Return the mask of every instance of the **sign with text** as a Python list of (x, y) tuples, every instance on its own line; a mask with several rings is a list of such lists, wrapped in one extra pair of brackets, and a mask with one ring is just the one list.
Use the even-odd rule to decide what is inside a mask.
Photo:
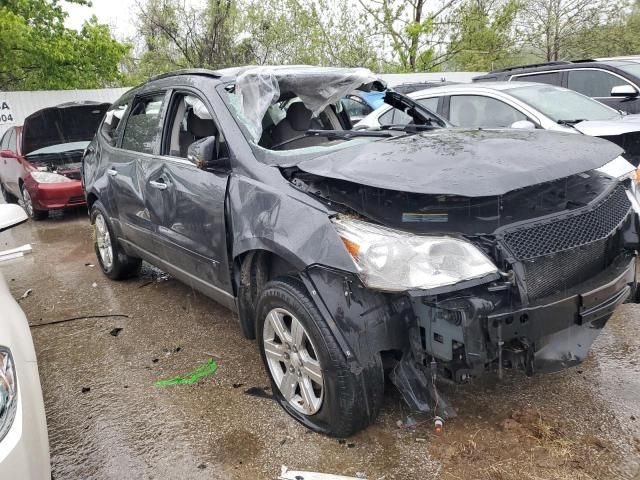
[(0, 100), (0, 125), (6, 125), (15, 123), (15, 117), (10, 106), (8, 102), (4, 100)]

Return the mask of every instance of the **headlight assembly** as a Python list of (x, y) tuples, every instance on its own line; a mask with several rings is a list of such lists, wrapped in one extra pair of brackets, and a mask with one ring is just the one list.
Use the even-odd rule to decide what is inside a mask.
[(0, 441), (4, 438), (11, 427), (16, 414), (17, 406), (17, 381), (13, 359), (9, 350), (0, 346)]
[(31, 172), (31, 176), (36, 182), (41, 183), (61, 183), (69, 182), (74, 181), (64, 176), (55, 173), (38, 171), (33, 171), (35, 172)]
[(335, 218), (333, 223), (347, 250), (350, 254), (359, 270), (362, 280), (368, 287), (385, 291), (402, 291), (410, 289), (428, 289), (455, 284), (462, 281), (479, 278), (498, 272), (497, 268), (485, 254), (469, 242), (448, 236), (421, 236), (399, 231), (358, 220)]

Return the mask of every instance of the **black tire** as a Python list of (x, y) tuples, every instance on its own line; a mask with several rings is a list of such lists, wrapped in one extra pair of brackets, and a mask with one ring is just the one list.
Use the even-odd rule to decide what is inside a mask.
[(0, 192), (5, 203), (10, 204), (16, 204), (18, 203), (18, 199), (13, 195), (8, 192), (3, 184), (0, 181)]
[[(112, 280), (121, 280), (133, 277), (138, 275), (141, 268), (142, 260), (138, 258), (132, 257), (124, 253), (115, 236), (107, 214), (105, 209), (101, 202), (97, 201), (91, 207), (90, 215), (91, 223), (94, 227), (94, 249), (100, 266), (104, 274)], [(104, 224), (109, 234), (109, 243), (111, 247), (111, 260), (110, 264), (105, 264), (101, 255), (98, 240), (96, 220), (99, 216), (104, 220)]]
[[(314, 431), (337, 437), (347, 437), (366, 427), (376, 418), (382, 403), (384, 384), (384, 375), (381, 363), (377, 366), (360, 369), (351, 369), (323, 317), (308, 294), (306, 288), (299, 280), (287, 277), (268, 282), (261, 293), (256, 310), (256, 334), (262, 359), (271, 382), (274, 397), (289, 415)], [(263, 333), (266, 317), (274, 308), (283, 309), (294, 315), (306, 331), (314, 349), (321, 368), (323, 379), (323, 399), (318, 411), (312, 415), (307, 415), (296, 410), (283, 396), (273, 377), (266, 359)], [(357, 374), (352, 370), (361, 370)]]
[(34, 208), (32, 202), (30, 195), (24, 184), (20, 188), (22, 196), (22, 205), (24, 209), (30, 218), (36, 221), (44, 220), (49, 217), (49, 210), (39, 210)]

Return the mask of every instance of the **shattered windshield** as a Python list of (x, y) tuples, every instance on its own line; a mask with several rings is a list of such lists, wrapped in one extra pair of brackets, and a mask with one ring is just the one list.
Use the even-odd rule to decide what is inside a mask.
[[(447, 126), (444, 122), (408, 98), (385, 90), (384, 85), (367, 69), (355, 69), (304, 67), (253, 67), (239, 73), (235, 82), (228, 83), (220, 90), (223, 98), (257, 157), (266, 164), (287, 164), (294, 158), (298, 161), (361, 143), (365, 143), (433, 128)], [(397, 126), (376, 130), (354, 129), (350, 118), (341, 101), (346, 95), (357, 91), (374, 92), (384, 96), (384, 101), (407, 112), (415, 120), (408, 125)]]
[[(332, 105), (326, 108), (318, 115), (312, 115), (298, 96), (288, 100), (274, 103), (267, 108), (261, 123), (260, 136), (256, 139), (255, 132), (251, 127), (251, 123), (246, 117), (241, 106), (239, 95), (233, 91), (233, 84), (223, 90), (223, 98), (258, 159), (267, 164), (290, 164), (294, 158), (298, 160), (315, 157), (328, 152), (338, 150), (358, 144), (368, 143), (393, 134), (372, 136), (345, 130), (341, 121), (338, 108)], [(323, 131), (335, 133), (335, 136), (319, 134)], [(339, 132), (344, 132), (346, 136), (341, 136)]]
[(590, 98), (573, 91), (547, 85), (537, 85), (513, 88), (509, 90), (510, 94), (535, 108), (556, 122), (572, 122), (586, 120), (595, 121), (620, 119), (620, 113)]

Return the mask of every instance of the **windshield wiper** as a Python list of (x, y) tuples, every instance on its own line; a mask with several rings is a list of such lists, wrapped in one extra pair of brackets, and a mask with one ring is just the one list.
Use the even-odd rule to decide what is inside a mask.
[(425, 124), (397, 124), (383, 125), (382, 130), (401, 131), (411, 133), (416, 133), (424, 131), (438, 129), (443, 128), (438, 125), (434, 125), (430, 120)]
[(335, 139), (350, 139), (354, 137), (390, 137), (394, 136), (392, 133), (383, 131), (357, 130), (312, 130), (307, 130), (306, 134), (310, 136), (324, 136)]
[(561, 125), (564, 125), (573, 126), (578, 123), (585, 121), (587, 120), (583, 119), (578, 119), (568, 120), (564, 120), (560, 119), (562, 120), (557, 120), (557, 123)]

